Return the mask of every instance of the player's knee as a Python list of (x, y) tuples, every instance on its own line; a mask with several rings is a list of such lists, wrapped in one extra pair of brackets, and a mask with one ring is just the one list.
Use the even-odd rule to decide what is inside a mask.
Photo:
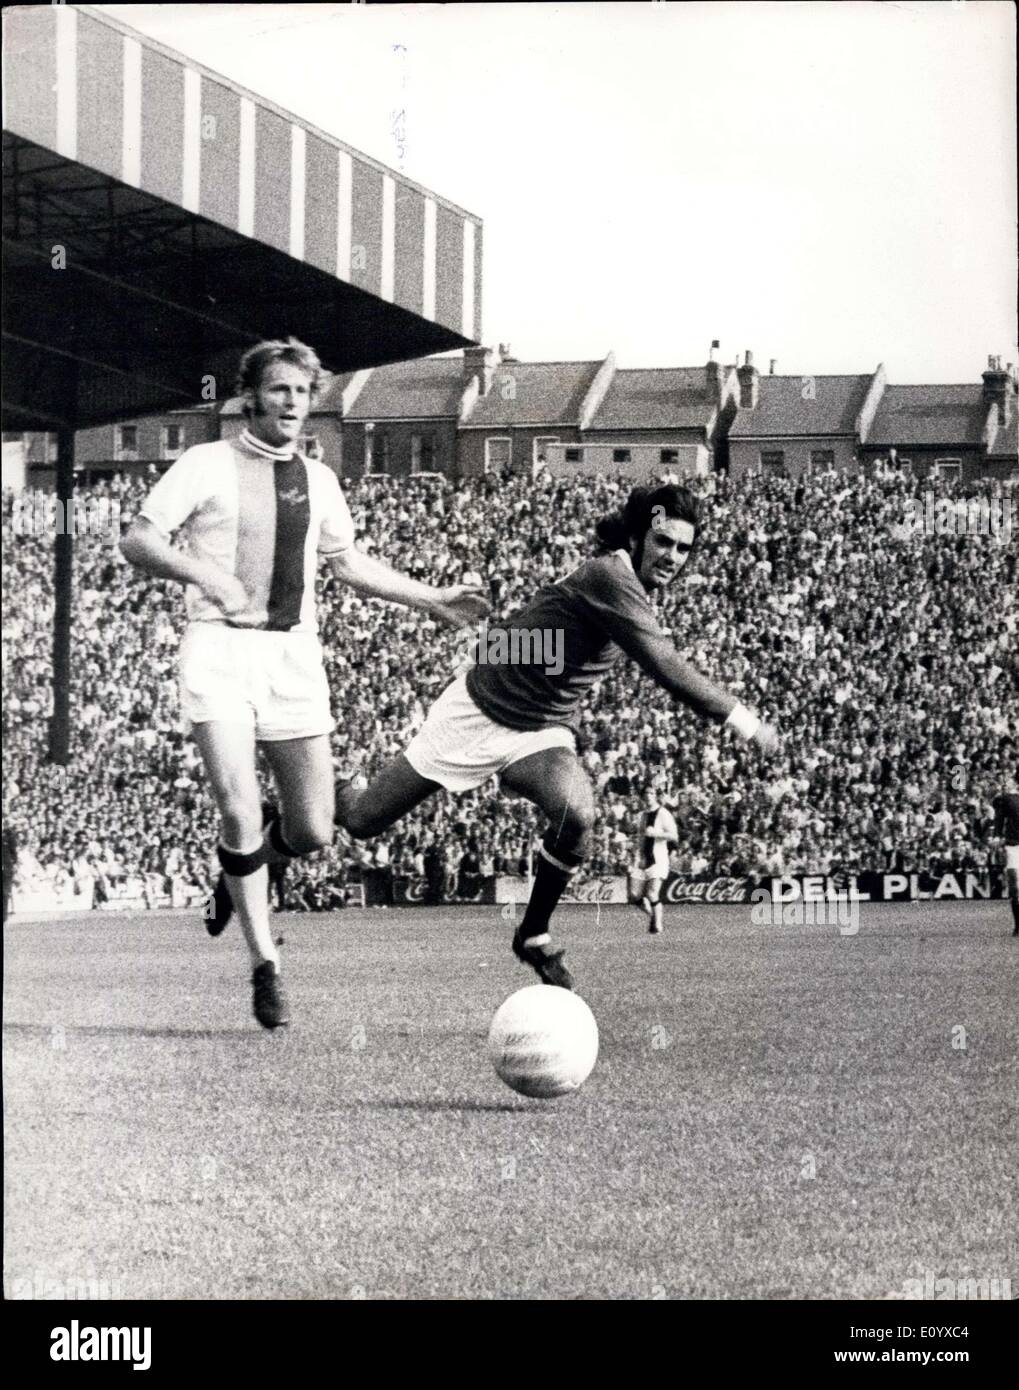
[(576, 800), (566, 804), (559, 815), (553, 817), (552, 826), (557, 830), (556, 839), (572, 846), (581, 846), (586, 843), (595, 820), (594, 804), (586, 800)]
[(361, 810), (357, 803), (345, 805), (341, 797), (337, 802), (336, 817), (336, 824), (343, 828), (352, 838), (360, 840), (370, 838), (376, 831), (374, 820), (369, 812)]
[(343, 830), (354, 839), (366, 839), (373, 833), (370, 815), (362, 808), (363, 794), (348, 786), (340, 786), (336, 791), (333, 819), (334, 825)]
[(330, 818), (324, 814), (306, 814), (292, 826), (286, 822), (284, 833), (287, 844), (292, 848), (296, 855), (308, 855), (328, 846), (333, 840), (333, 826)]
[(247, 849), (256, 844), (261, 834), (262, 824), (260, 808), (249, 806), (242, 802), (237, 802), (224, 808), (222, 816), (222, 842), (233, 849)]

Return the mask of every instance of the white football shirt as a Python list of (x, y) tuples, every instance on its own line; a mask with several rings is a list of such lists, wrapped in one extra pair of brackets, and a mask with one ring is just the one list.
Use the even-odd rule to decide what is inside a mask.
[(236, 576), (243, 582), (251, 600), (249, 607), (227, 619), (196, 585), (185, 586), (188, 620), (278, 631), (317, 631), (314, 590), (318, 558), (340, 554), (354, 545), (354, 523), (336, 476), (323, 463), (265, 445), (245, 431), (237, 438), (192, 446), (180, 456), (150, 492), (140, 511), (166, 539), (183, 528), (189, 553)]

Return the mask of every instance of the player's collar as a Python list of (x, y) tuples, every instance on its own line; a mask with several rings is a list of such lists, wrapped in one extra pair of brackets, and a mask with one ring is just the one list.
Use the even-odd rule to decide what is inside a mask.
[(632, 557), (629, 551), (624, 549), (618, 549), (610, 553), (621, 559), (624, 564), (628, 567), (640, 587), (649, 606), (655, 608), (655, 601), (642, 582), (634, 566)]
[(276, 461), (284, 461), (293, 458), (297, 452), (296, 445), (278, 448), (270, 445), (254, 436), (246, 426), (239, 435), (239, 441), (247, 448), (262, 457)]

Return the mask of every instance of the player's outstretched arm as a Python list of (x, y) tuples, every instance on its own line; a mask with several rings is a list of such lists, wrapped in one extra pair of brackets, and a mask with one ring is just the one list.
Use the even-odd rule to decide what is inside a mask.
[(683, 658), (665, 634), (647, 624), (634, 624), (627, 630), (613, 633), (615, 639), (643, 670), (674, 696), (706, 719), (732, 727), (746, 739), (757, 744), (765, 753), (774, 754), (780, 746), (776, 730)]
[(479, 620), (488, 614), (491, 607), (480, 586), (463, 584), (439, 588), (425, 584), (395, 570), (383, 562), (352, 546), (329, 559), (330, 569), (335, 577), (365, 596), (377, 597), (426, 612), (450, 626), (457, 627)]
[(242, 611), (249, 603), (247, 592), (239, 579), (214, 565), (196, 558), (174, 547), (146, 517), (139, 517), (131, 526), (120, 546), (121, 553), (128, 562), (148, 575), (198, 586), (209, 600), (219, 605), (226, 615)]
[(579, 596), (591, 619), (651, 678), (703, 718), (717, 723), (728, 724), (767, 753), (777, 752), (779, 741), (775, 730), (680, 655), (670, 638), (661, 627), (636, 580), (617, 565), (595, 562), (591, 567), (586, 587)]

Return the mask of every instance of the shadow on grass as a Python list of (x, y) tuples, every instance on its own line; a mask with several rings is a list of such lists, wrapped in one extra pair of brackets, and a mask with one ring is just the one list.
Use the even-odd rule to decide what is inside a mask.
[(77, 1036), (112, 1037), (116, 1036), (200, 1040), (263, 1036), (263, 1030), (254, 1028), (192, 1029), (168, 1027), (113, 1025), (81, 1025), (4, 1023), (3, 1033), (44, 1036), (51, 1036), (57, 1027), (65, 1034)]
[(446, 1112), (516, 1112), (544, 1105), (540, 1102), (530, 1102), (524, 1098), (517, 1102), (488, 1102), (471, 1099), (417, 1099), (357, 1100), (342, 1108), (385, 1110), (402, 1110), (437, 1113)]

